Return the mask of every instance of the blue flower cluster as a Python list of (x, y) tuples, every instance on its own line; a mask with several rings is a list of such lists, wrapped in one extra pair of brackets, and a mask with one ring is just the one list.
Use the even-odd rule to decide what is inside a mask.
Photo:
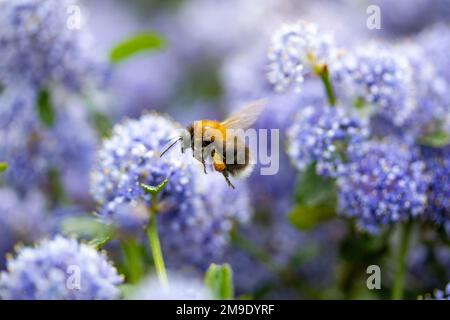
[(425, 213), (425, 219), (445, 228), (449, 233), (450, 229), (450, 147), (448, 146), (441, 149), (426, 147), (421, 147), (421, 155), (426, 167), (427, 172), (430, 180), (428, 192), (428, 204)]
[(181, 266), (183, 262), (204, 267), (215, 258), (219, 256), (228, 242), (228, 235), (235, 221), (245, 223), (249, 220), (251, 213), (244, 185), (240, 186), (242, 190), (238, 193), (233, 193), (219, 174), (202, 175), (199, 165), (190, 154), (172, 151), (160, 158), (160, 153), (166, 145), (169, 139), (180, 133), (180, 126), (167, 117), (154, 113), (144, 115), (137, 120), (129, 120), (115, 126), (112, 137), (105, 142), (98, 154), (97, 162), (92, 174), (91, 192), (100, 206), (99, 215), (116, 223), (119, 229), (139, 228), (137, 230), (145, 228), (149, 216), (144, 211), (152, 205), (152, 198), (143, 191), (141, 184), (156, 186), (168, 177), (169, 181), (158, 198), (158, 219), (163, 248), (167, 254), (169, 266), (175, 268)]
[(292, 125), (288, 130), (287, 134), (288, 138), (288, 144), (287, 151), (295, 166), (300, 170), (304, 170), (310, 164), (315, 161), (317, 173), (321, 175), (333, 177), (339, 175), (346, 157), (347, 146), (351, 145), (356, 148), (358, 144), (365, 140), (368, 136), (368, 129), (358, 118), (349, 116), (346, 113), (341, 107), (324, 107), (308, 106), (299, 111)]
[(0, 2), (0, 82), (4, 84), (13, 83), (19, 80), (28, 82), (31, 86), (43, 88), (51, 85), (60, 84), (70, 90), (79, 90), (89, 83), (95, 84), (103, 81), (107, 70), (105, 63), (93, 56), (93, 43), (83, 26), (83, 15), (79, 3), (75, 1), (63, 0), (22, 0), (14, 1), (9, 0)]
[(30, 190), (27, 195), (20, 197), (13, 189), (4, 187), (0, 189), (0, 269), (4, 266), (4, 259), (6, 255), (14, 246), (19, 241), (26, 241), (31, 242), (36, 240), (47, 233), (50, 227), (49, 218), (46, 214), (46, 200), (43, 194), (35, 190)]
[(378, 114), (385, 118), (390, 120), (395, 126), (402, 126), (414, 113), (417, 107), (415, 100), (413, 98), (414, 87), (413, 78), (413, 70), (407, 58), (395, 53), (393, 50), (377, 43), (372, 43), (366, 46), (359, 47), (346, 54), (337, 59), (333, 65), (332, 70), (335, 81), (339, 88), (338, 93), (349, 106), (356, 104), (361, 109), (369, 108), (369, 114)]
[[(97, 134), (91, 125), (84, 98), (73, 95), (83, 90), (89, 90), (103, 83), (106, 78), (108, 68), (103, 58), (97, 57), (89, 33), (84, 27), (85, 12), (77, 1), (32, 0), (8, 1), (0, 2), (0, 114), (1, 118), (0, 145), (1, 160), (9, 163), (9, 169), (1, 179), (21, 193), (33, 187), (52, 189), (51, 183), (61, 184), (64, 192), (76, 199), (86, 201), (87, 195), (88, 174), (98, 140)], [(40, 104), (45, 104), (43, 112)]]
[(122, 278), (108, 260), (105, 255), (86, 245), (78, 243), (75, 239), (68, 239), (59, 236), (50, 241), (43, 241), (35, 248), (26, 247), (19, 250), (16, 257), (8, 261), (7, 269), (0, 274), (0, 298), (5, 299), (43, 300), (66, 299), (72, 300), (77, 299), (85, 300), (90, 299), (119, 299), (119, 291), (118, 287), (122, 282)]
[(334, 48), (333, 43), (333, 38), (329, 35), (319, 32), (317, 25), (302, 21), (297, 23), (284, 25), (274, 33), (268, 54), (269, 62), (267, 77), (270, 83), (274, 86), (274, 90), (278, 92), (282, 92), (292, 88), (298, 91), (301, 87), (305, 76), (315, 72), (315, 68), (324, 64), (329, 63), (332, 58)]
[(357, 217), (359, 225), (370, 232), (376, 232), (380, 226), (400, 221), (405, 221), (423, 214), (427, 199), (426, 193), (428, 184), (425, 172), (425, 164), (417, 159), (417, 155), (404, 144), (370, 141), (350, 149), (348, 153), (348, 163), (345, 169), (345, 174), (339, 177), (337, 182), (339, 187), (339, 206), (342, 214), (349, 217)]
[(5, 180), (11, 185), (22, 191), (34, 186), (42, 186), (48, 184), (48, 174), (50, 170), (59, 170), (63, 176), (76, 172), (80, 183), (89, 181), (87, 173), (93, 161), (93, 156), (97, 143), (97, 134), (89, 123), (86, 111), (77, 100), (65, 97), (55, 98), (55, 103), (64, 105), (64, 108), (58, 108), (55, 112), (55, 123), (50, 127), (43, 124), (38, 117), (35, 104), (37, 93), (30, 87), (26, 85), (7, 86), (0, 98), (0, 110), (2, 129), (0, 133), (0, 152), (3, 161), (7, 161), (11, 165), (5, 176)]
[[(269, 83), (275, 84), (271, 75), (275, 69), (288, 71), (274, 73), (286, 75), (282, 88), (286, 88), (294, 82), (308, 89), (312, 79), (304, 79), (306, 61), (302, 57), (313, 57), (312, 68), (316, 62), (308, 43), (326, 43), (330, 45), (318, 45), (314, 48), (326, 48), (325, 53), (317, 63), (326, 65), (331, 75), (330, 80), (318, 71), (315, 75), (323, 81), (329, 101), (338, 100), (337, 106), (315, 105), (305, 107), (300, 103), (298, 113), (287, 131), (287, 152), (296, 168), (302, 172), (310, 163), (317, 163), (317, 174), (337, 178), (340, 211), (344, 215), (357, 218), (359, 226), (371, 232), (376, 232), (380, 226), (419, 216), (446, 227), (449, 213), (446, 203), (446, 165), (448, 154), (441, 148), (436, 148), (434, 155), (423, 156), (418, 152), (422, 137), (448, 134), (449, 104), (447, 92), (450, 81), (447, 68), (441, 68), (448, 63), (448, 56), (444, 53), (448, 45), (447, 38), (439, 40), (441, 35), (449, 30), (447, 25), (438, 24), (416, 35), (413, 41), (403, 41), (394, 46), (379, 41), (340, 50), (331, 42), (325, 41), (329, 37), (306, 24), (299, 24), (290, 29), (284, 26), (274, 33), (269, 52), (275, 51), (278, 55), (269, 55)], [(275, 86), (274, 91), (282, 91)]]
[(114, 212), (116, 207), (124, 202), (145, 201), (147, 206), (151, 206), (151, 197), (144, 192), (142, 184), (153, 186), (158, 185), (168, 178), (169, 182), (160, 196), (159, 203), (160, 209), (163, 213), (167, 213), (188, 210), (190, 206), (189, 200), (195, 192), (193, 166), (194, 160), (187, 153), (181, 156), (175, 152), (171, 152), (161, 158), (160, 154), (169, 140), (179, 134), (179, 126), (167, 117), (153, 113), (144, 115), (138, 120), (128, 120), (121, 124), (115, 126), (111, 138), (105, 141), (98, 153), (96, 163), (91, 178), (91, 192), (97, 202), (103, 206), (99, 213), (106, 217)]

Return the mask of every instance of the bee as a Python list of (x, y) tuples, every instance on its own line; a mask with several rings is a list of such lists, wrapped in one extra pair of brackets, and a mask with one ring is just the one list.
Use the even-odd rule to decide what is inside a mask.
[(251, 158), (250, 151), (242, 136), (235, 134), (235, 130), (244, 130), (252, 126), (263, 111), (266, 103), (265, 100), (259, 100), (249, 104), (225, 120), (221, 122), (214, 120), (199, 120), (194, 122), (187, 127), (185, 134), (175, 138), (176, 140), (172, 143), (161, 153), (161, 157), (178, 142), (181, 141), (181, 148), (182, 154), (187, 147), (193, 149), (193, 157), (203, 164), (204, 173), (207, 174), (206, 165), (206, 159), (211, 158), (214, 170), (222, 174), (230, 188), (236, 189), (229, 179), (230, 175), (235, 177), (249, 175), (252, 169)]

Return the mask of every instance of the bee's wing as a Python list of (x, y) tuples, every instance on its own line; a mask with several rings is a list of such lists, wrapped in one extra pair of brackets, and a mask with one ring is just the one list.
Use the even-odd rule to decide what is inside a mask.
[(254, 124), (259, 116), (263, 111), (268, 101), (264, 100), (258, 100), (253, 102), (249, 104), (233, 115), (221, 123), (225, 128), (234, 129), (244, 129), (248, 128)]

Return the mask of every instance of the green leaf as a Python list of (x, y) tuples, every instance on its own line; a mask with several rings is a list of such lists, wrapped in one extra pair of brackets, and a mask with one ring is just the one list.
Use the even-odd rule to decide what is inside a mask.
[(443, 130), (437, 130), (432, 133), (422, 137), (419, 139), (419, 143), (426, 146), (438, 148), (445, 146), (450, 144), (450, 133), (447, 132)]
[(386, 254), (387, 254), (389, 249), (388, 234), (386, 233), (375, 236), (363, 233), (355, 233), (342, 240), (340, 245), (339, 252), (340, 257), (345, 260), (356, 264), (365, 265), (369, 265), (378, 261)]
[(107, 234), (105, 235), (101, 235), (97, 237), (94, 238), (88, 242), (89, 243), (87, 244), (96, 249), (100, 249), (110, 241), (112, 240), (112, 236), (111, 234)]
[(5, 172), (8, 168), (8, 164), (5, 162), (0, 162), (0, 173), (1, 173)]
[(80, 238), (90, 239), (90, 245), (97, 247), (104, 245), (112, 237), (113, 231), (111, 227), (101, 222), (97, 219), (93, 217), (86, 217), (73, 217), (65, 219), (61, 224), (61, 230), (63, 234), (68, 235), (74, 235)]
[(95, 127), (98, 133), (102, 138), (106, 138), (110, 137), (112, 130), (112, 125), (111, 121), (107, 115), (101, 112), (96, 111), (92, 111), (92, 119)]
[(48, 171), (47, 175), (48, 179), (49, 197), (53, 205), (54, 204), (59, 204), (68, 202), (67, 194), (66, 193), (61, 179), (61, 175), (59, 171), (53, 168)]
[(110, 61), (113, 63), (118, 63), (123, 61), (139, 53), (147, 51), (153, 51), (163, 49), (166, 45), (165, 39), (156, 33), (152, 32), (144, 32), (135, 35), (125, 40), (117, 45), (111, 50), (110, 55)]
[(335, 180), (317, 175), (316, 170), (316, 164), (312, 164), (307, 167), (305, 171), (300, 174), (297, 186), (296, 193), (296, 202), (303, 205), (312, 206), (320, 204), (329, 203), (331, 199), (333, 202), (335, 198)]
[(307, 230), (313, 228), (319, 224), (335, 217), (336, 215), (336, 193), (335, 180), (317, 175), (316, 170), (316, 165), (313, 163), (307, 167), (305, 171), (300, 174), (295, 196), (296, 200), (296, 205), (293, 210), (289, 215), (290, 222), (297, 228), (301, 230)]
[(208, 269), (205, 276), (205, 285), (210, 289), (212, 293), (214, 298), (220, 300), (228, 300), (233, 299), (234, 293), (233, 285), (232, 280), (232, 272), (231, 268), (229, 264), (218, 265), (213, 263)]
[(154, 196), (159, 194), (164, 188), (167, 184), (169, 180), (166, 178), (162, 183), (157, 186), (149, 186), (143, 183), (141, 183), (141, 186), (146, 193)]
[(354, 102), (354, 107), (357, 109), (362, 109), (364, 108), (366, 103), (364, 99), (365, 98), (359, 97), (357, 97)]
[(309, 230), (322, 223), (336, 217), (336, 212), (334, 204), (321, 204), (317, 205), (310, 206), (304, 205), (296, 205), (293, 211), (289, 215), (289, 221), (297, 228), (301, 230)]
[(37, 110), (39, 118), (43, 124), (47, 127), (52, 127), (55, 121), (55, 114), (54, 109), (52, 104), (52, 100), (50, 92), (47, 90), (41, 90), (38, 96), (37, 103)]

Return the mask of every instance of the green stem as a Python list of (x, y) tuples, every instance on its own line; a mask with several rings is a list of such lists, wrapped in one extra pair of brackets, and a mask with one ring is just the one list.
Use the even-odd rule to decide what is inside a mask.
[(65, 190), (63, 184), (61, 180), (61, 176), (59, 171), (55, 169), (50, 169), (47, 174), (48, 179), (48, 183), (50, 202), (50, 206), (53, 208), (59, 205), (63, 204), (67, 204), (70, 202)]
[(158, 277), (160, 281), (163, 286), (168, 286), (168, 279), (165, 265), (162, 252), (158, 233), (157, 224), (157, 196), (152, 194), (152, 204), (150, 210), (150, 219), (149, 224), (147, 228), (147, 234), (150, 246), (152, 253), (153, 259)]
[(322, 67), (317, 68), (316, 73), (318, 74), (324, 85), (328, 101), (331, 106), (335, 106), (337, 101), (334, 91), (330, 76), (328, 69), (326, 65), (320, 66)]
[(396, 267), (394, 283), (393, 285), (391, 298), (394, 300), (400, 300), (403, 298), (405, 281), (407, 268), (407, 254), (412, 231), (412, 224), (409, 222), (401, 226), (403, 227), (401, 229), (400, 241), (398, 251), (396, 257)]
[(137, 283), (141, 278), (144, 273), (144, 267), (142, 263), (142, 258), (140, 249), (134, 239), (120, 240), (121, 247), (124, 254), (124, 258), (127, 272), (128, 280), (131, 283)]

